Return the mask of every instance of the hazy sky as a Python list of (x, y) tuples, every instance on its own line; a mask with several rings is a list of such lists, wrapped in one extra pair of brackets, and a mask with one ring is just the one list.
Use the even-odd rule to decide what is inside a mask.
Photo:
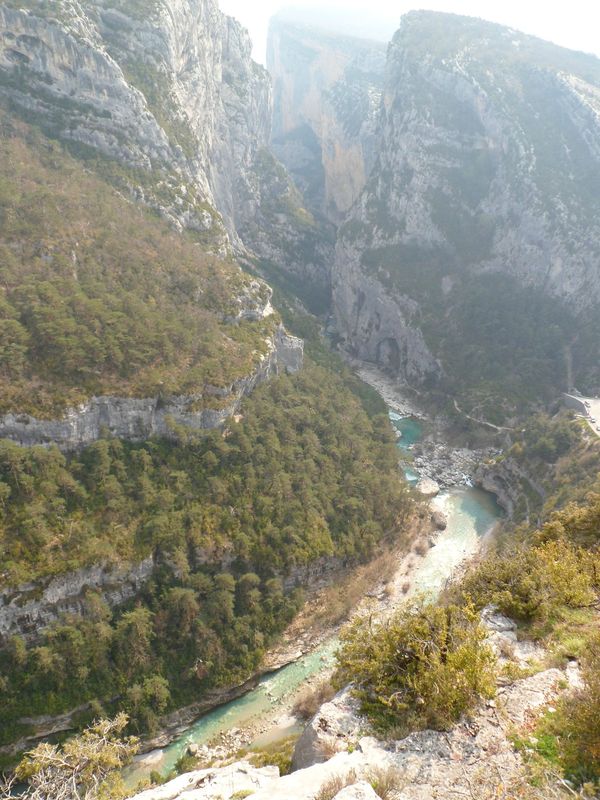
[[(413, 2), (402, 0), (373, 0), (367, 3), (363, 0), (326, 0), (326, 5), (339, 7), (342, 17), (347, 17), (358, 10), (367, 8), (368, 15), (380, 14), (387, 19), (400, 16), (407, 11), (415, 9), (426, 9), (470, 15), (501, 23), (554, 42), (563, 46), (594, 53), (600, 56), (600, 2), (593, 0), (428, 0)], [(287, 2), (280, 0), (218, 0), (222, 10), (236, 17), (249, 29), (255, 46), (254, 57), (259, 61), (264, 62), (267, 25), (270, 16), (281, 8), (290, 5), (322, 7), (324, 3), (313, 0)]]

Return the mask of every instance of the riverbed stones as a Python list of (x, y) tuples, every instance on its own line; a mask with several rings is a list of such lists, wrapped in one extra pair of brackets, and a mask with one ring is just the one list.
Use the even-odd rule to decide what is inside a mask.
[(426, 439), (415, 444), (413, 448), (413, 460), (412, 465), (421, 477), (434, 479), (443, 489), (459, 486), (467, 486), (472, 485), (474, 476), (480, 464), (497, 456), (500, 451), (490, 448), (473, 450), (466, 448), (454, 448), (439, 440)]
[(440, 493), (440, 488), (439, 484), (435, 481), (431, 479), (427, 478), (421, 478), (416, 485), (416, 490), (421, 494), (426, 497), (433, 497)]

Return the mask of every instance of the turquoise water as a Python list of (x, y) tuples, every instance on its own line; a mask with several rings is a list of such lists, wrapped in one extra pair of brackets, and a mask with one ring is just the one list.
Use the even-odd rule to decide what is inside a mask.
[[(199, 745), (206, 744), (225, 731), (244, 726), (259, 718), (291, 694), (298, 690), (307, 679), (332, 666), (338, 642), (334, 637), (316, 650), (297, 661), (269, 675), (263, 677), (255, 688), (242, 697), (219, 707), (208, 713), (198, 720), (179, 738), (163, 750), (149, 754), (137, 762), (127, 771), (125, 776), (128, 786), (134, 786), (154, 769), (166, 775), (173, 768), (177, 760), (186, 753), (188, 746), (193, 743)], [(281, 736), (293, 732), (294, 724), (290, 721)]]
[[(129, 786), (134, 786), (154, 769), (166, 775), (190, 744), (206, 744), (225, 731), (244, 726), (268, 712), (295, 693), (306, 681), (332, 665), (338, 640), (334, 637), (312, 653), (268, 676), (263, 677), (255, 688), (242, 697), (210, 712), (197, 721), (180, 737), (164, 750), (149, 754), (127, 771), (126, 779)], [(421, 593), (434, 597), (441, 591), (449, 577), (460, 563), (476, 552), (481, 537), (489, 531), (501, 517), (501, 511), (492, 496), (476, 488), (462, 488), (439, 494), (432, 503), (447, 515), (448, 525), (412, 575), (410, 594)], [(422, 427), (417, 419), (401, 416), (392, 412), (389, 419), (402, 434), (397, 446), (404, 452), (422, 436)], [(264, 741), (282, 738), (295, 730), (292, 720), (261, 737)], [(404, 471), (409, 481), (417, 481), (418, 475), (408, 466)]]
[[(401, 451), (408, 455), (412, 446), (421, 439), (423, 432), (422, 424), (416, 418), (412, 417), (402, 416), (394, 412), (390, 412), (389, 416), (393, 426), (402, 434), (398, 442), (398, 446)], [(418, 473), (407, 463), (404, 468), (404, 473), (407, 481), (411, 484), (416, 484), (419, 479)]]
[(390, 412), (389, 415), (392, 424), (402, 435), (397, 444), (401, 450), (408, 450), (410, 446), (414, 444), (420, 440), (423, 434), (423, 428), (421, 422), (417, 419), (413, 417), (402, 416), (394, 412)]

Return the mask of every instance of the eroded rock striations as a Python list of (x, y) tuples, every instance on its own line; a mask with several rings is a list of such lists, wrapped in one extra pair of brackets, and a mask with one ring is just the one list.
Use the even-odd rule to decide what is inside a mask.
[(130, 398), (118, 397), (94, 397), (79, 407), (71, 409), (59, 420), (41, 420), (24, 414), (10, 413), (0, 418), (0, 438), (10, 439), (25, 446), (54, 444), (64, 451), (80, 449), (107, 434), (132, 441), (143, 441), (153, 436), (171, 437), (178, 426), (199, 429), (217, 428), (238, 411), (243, 398), (258, 385), (273, 375), (298, 372), (303, 362), (303, 341), (288, 334), (280, 325), (269, 344), (269, 351), (255, 371), (224, 389), (213, 389), (218, 409), (205, 408), (196, 412), (194, 405), (210, 392), (210, 387), (202, 387), (202, 394), (176, 397)]
[(0, 647), (13, 635), (19, 635), (28, 640), (36, 639), (42, 630), (66, 614), (87, 614), (89, 593), (94, 592), (111, 607), (123, 604), (135, 596), (154, 571), (154, 560), (149, 557), (136, 564), (115, 566), (95, 565), (53, 577), (43, 582), (33, 582), (0, 591)]
[(274, 108), (273, 149), (288, 169), (312, 207), (320, 209), (333, 223), (338, 223), (346, 214), (363, 189), (374, 162), (378, 115), (382, 95), (387, 43), (337, 35), (326, 30), (297, 22), (284, 10), (272, 19), (269, 32), (267, 64), (274, 81)]
[[(69, 144), (71, 151), (90, 161), (122, 189), (157, 210), (179, 228), (191, 229), (214, 251), (226, 253), (230, 242), (238, 253), (247, 249), (275, 261), (278, 267), (299, 269), (297, 253), (287, 254), (301, 243), (303, 251), (313, 250), (314, 259), (324, 258), (322, 230), (302, 208), (301, 201), (285, 171), (281, 172), (268, 150), (271, 122), (271, 85), (267, 71), (251, 59), (251, 42), (243, 26), (220, 11), (216, 0), (156, 0), (146, 5), (134, 0), (55, 0), (24, 11), (19, 0), (8, 0), (0, 9), (0, 96), (18, 113), (40, 125), (44, 131)], [(272, 226), (273, 232), (267, 247), (259, 232)], [(278, 176), (280, 185), (274, 196), (273, 185)]]
[[(550, 316), (556, 320), (564, 307), (582, 322), (600, 302), (600, 223), (600, 62), (594, 57), (568, 51), (496, 25), (453, 15), (418, 12), (407, 14), (390, 46), (379, 126), (380, 139), (375, 164), (365, 187), (340, 230), (333, 276), (333, 305), (339, 331), (353, 355), (377, 362), (413, 384), (440, 376), (438, 359), (461, 346), (482, 344), (465, 340), (475, 310), (487, 303), (495, 308), (497, 323), (511, 329), (516, 298), (525, 287), (532, 292), (527, 314), (536, 315), (549, 297), (553, 299)], [(552, 349), (560, 351), (577, 337), (566, 322)], [(474, 298), (465, 307), (468, 291)]]

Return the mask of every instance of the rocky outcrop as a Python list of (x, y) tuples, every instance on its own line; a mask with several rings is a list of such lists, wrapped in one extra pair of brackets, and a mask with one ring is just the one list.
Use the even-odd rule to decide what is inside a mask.
[[(290, 335), (280, 326), (271, 341), (269, 351), (254, 372), (223, 389), (205, 387), (199, 396), (139, 398), (107, 397), (95, 397), (79, 407), (70, 409), (61, 420), (48, 421), (21, 414), (8, 414), (0, 418), (0, 436), (26, 446), (54, 444), (66, 451), (84, 447), (106, 434), (134, 441), (141, 441), (153, 436), (170, 437), (178, 425), (194, 429), (217, 428), (238, 411), (242, 400), (258, 385), (273, 375), (300, 370), (303, 359), (303, 341)], [(207, 393), (219, 400), (219, 407), (193, 411), (194, 404), (200, 402)]]
[(13, 635), (19, 635), (28, 640), (35, 639), (43, 629), (65, 614), (87, 614), (90, 591), (100, 596), (109, 606), (117, 606), (134, 597), (153, 572), (154, 561), (150, 556), (137, 564), (116, 567), (97, 565), (62, 574), (42, 582), (29, 583), (0, 591), (0, 647)]
[(345, 743), (350, 740), (359, 738), (362, 733), (370, 728), (368, 721), (359, 714), (359, 703), (352, 695), (351, 688), (346, 688), (337, 694), (333, 700), (323, 705), (318, 712), (307, 725), (295, 746), (292, 765), (294, 770), (303, 769), (314, 764), (323, 762), (328, 760), (338, 747), (338, 743), (342, 742), (346, 750)]
[[(599, 260), (600, 256), (600, 197), (594, 187), (600, 183), (600, 65), (596, 58), (573, 53), (505, 28), (469, 18), (425, 12), (407, 13), (390, 47), (379, 126), (380, 135), (376, 161), (367, 184), (340, 229), (332, 281), (336, 325), (350, 353), (378, 363), (414, 384), (441, 375), (435, 358), (448, 358), (448, 348), (482, 345), (461, 338), (461, 331), (471, 331), (469, 320), (474, 305), (461, 305), (466, 294), (473, 292), (473, 303), (505, 303), (509, 309), (496, 312), (509, 316), (515, 304), (498, 298), (503, 286), (511, 286), (514, 297), (525, 287), (554, 320), (569, 314), (591, 314), (600, 302)], [(576, 333), (567, 326), (562, 334), (562, 346), (567, 346)], [(590, 368), (584, 353), (577, 356)], [(503, 282), (489, 278), (501, 274)]]
[[(318, 757), (317, 762), (282, 777), (273, 777), (252, 793), (253, 800), (311, 800), (332, 779), (347, 780), (349, 787), (340, 790), (342, 798), (360, 797), (359, 789), (371, 797), (364, 786), (376, 770), (392, 770), (397, 783), (399, 800), (451, 800), (458, 795), (470, 797), (502, 796), (502, 792), (526, 785), (522, 757), (514, 748), (511, 738), (517, 730), (555, 703), (565, 686), (577, 686), (578, 674), (572, 670), (549, 669), (500, 688), (497, 698), (476, 710), (471, 719), (464, 718), (449, 731), (422, 730), (397, 741), (381, 741), (361, 733), (358, 718), (353, 728), (344, 723), (349, 732), (347, 736), (341, 731), (335, 742), (340, 751), (322, 763)], [(137, 796), (135, 800), (212, 800), (216, 794), (209, 784), (199, 786), (196, 775), (205, 775), (207, 771), (186, 776)], [(326, 719), (325, 738), (330, 728), (335, 731), (336, 720), (345, 718), (347, 705), (342, 694), (338, 696), (341, 708), (334, 711), (336, 701), (326, 704), (317, 714), (316, 719)], [(242, 761), (226, 770), (248, 769)]]
[(279, 771), (277, 767), (270, 767), (256, 768), (245, 762), (238, 762), (230, 766), (218, 769), (206, 769), (182, 775), (164, 785), (148, 790), (136, 795), (136, 800), (198, 800), (202, 798), (245, 797), (264, 787), (272, 784), (279, 776)]
[(386, 43), (338, 35), (316, 27), (299, 23), (284, 10), (272, 19), (269, 32), (267, 64), (274, 81), (274, 108), (273, 149), (289, 171), (312, 207), (320, 210), (335, 223), (341, 220), (362, 191), (374, 162), (376, 150), (377, 120), (383, 87)]
[(473, 479), (476, 485), (496, 496), (498, 504), (504, 509), (509, 517), (519, 516), (526, 519), (530, 518), (530, 512), (536, 511), (546, 495), (546, 491), (542, 485), (525, 465), (521, 464), (514, 458), (509, 456), (493, 460), (482, 462), (473, 474)]
[(446, 514), (439, 510), (435, 510), (431, 515), (431, 520), (435, 530), (442, 531), (446, 529), (448, 525), (448, 518)]

